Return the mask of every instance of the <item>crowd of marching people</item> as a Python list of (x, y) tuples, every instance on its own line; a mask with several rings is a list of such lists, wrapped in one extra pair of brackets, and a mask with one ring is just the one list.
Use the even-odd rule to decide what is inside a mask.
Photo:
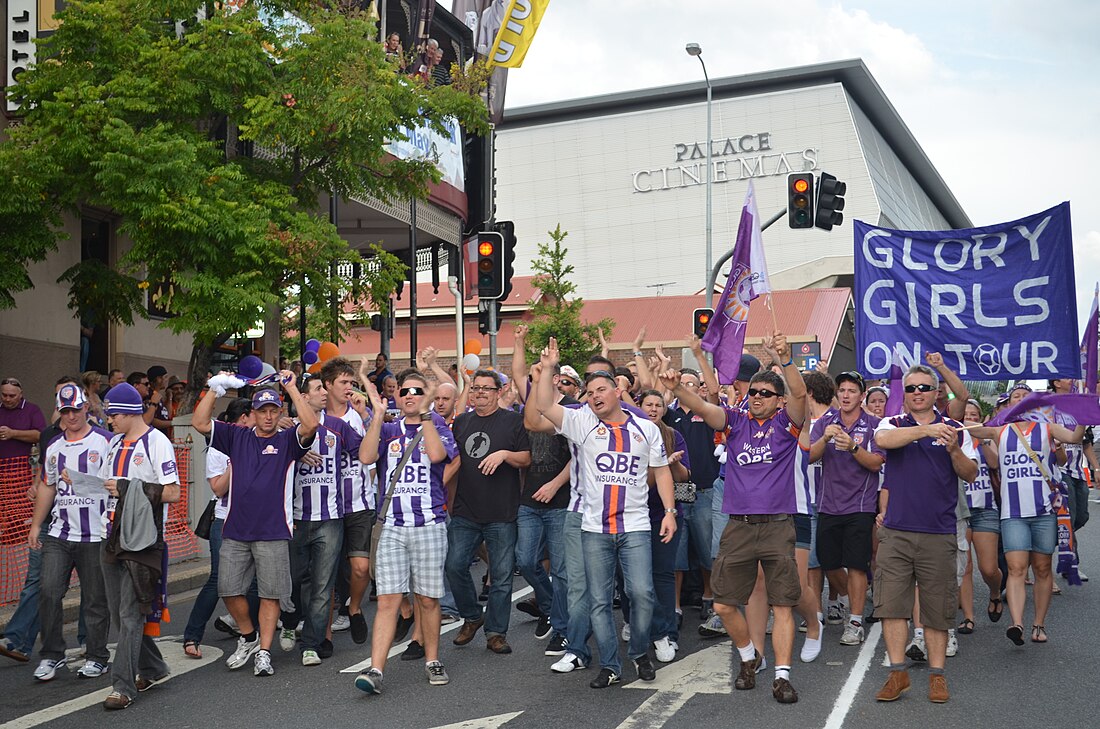
[[(1057, 571), (1068, 585), (1082, 582), (1073, 538), (1088, 520), (1089, 487), (1098, 465), (1086, 427), (1023, 415), (1031, 389), (1023, 382), (984, 406), (935, 352), (908, 368), (893, 389), (854, 372), (800, 371), (781, 332), (764, 341), (767, 363), (744, 353), (732, 384), (721, 385), (697, 338), (687, 342), (698, 368), (674, 368), (659, 346), (647, 354), (640, 332), (629, 365), (619, 368), (604, 354), (565, 364), (553, 339), (534, 362), (525, 361), (526, 327), (520, 324), (510, 377), (489, 368), (465, 374), (443, 368), (430, 348), (413, 367), (392, 374), (381, 354), (372, 368), (334, 356), (314, 376), (285, 369), (261, 382), (224, 372), (210, 378), (190, 422), (208, 440), (204, 470), (213, 498), (200, 526), (210, 544), (211, 570), (183, 630), (183, 652), (200, 659), (207, 624), (238, 637), (226, 668), (271, 677), (279, 652), (297, 653), (302, 665), (315, 667), (333, 655), (333, 631), (348, 630), (355, 645), (369, 645), (370, 665), (353, 680), (367, 694), (382, 694), (391, 647), (411, 635), (401, 659), (421, 661), (431, 686), (450, 682), (441, 654), (441, 625), (460, 622), (452, 644), (468, 646), (482, 633), (487, 651), (511, 654), (513, 578), (520, 574), (534, 593), (515, 607), (531, 618), (553, 673), (592, 669), (593, 690), (620, 684), (627, 672), (645, 682), (676, 658), (686, 613), (704, 638), (729, 637), (737, 662), (735, 689), (751, 690), (768, 666), (765, 647), (771, 641), (772, 694), (778, 703), (797, 703), (792, 667), (819, 658), (828, 625), (839, 626), (839, 644), (859, 647), (871, 622), (881, 621), (889, 671), (875, 699), (892, 702), (910, 688), (910, 662), (927, 662), (929, 701), (949, 701), (945, 659), (959, 652), (959, 636), (977, 631), (974, 579), (988, 587), (987, 616), (1015, 646), (1057, 639), (1048, 622)], [(28, 543), (40, 565), (38, 602), (4, 631), (0, 654), (27, 662), (36, 639), (13, 625), (41, 621), (37, 681), (50, 681), (66, 661), (62, 604), (74, 568), (81, 584), (82, 678), (112, 677), (107, 709), (123, 709), (169, 672), (149, 627), (167, 618), (165, 513), (181, 490), (171, 441), (139, 378), (113, 383), (100, 399), (95, 382), (59, 379), (52, 423), (33, 417), (15, 379), (1, 382), (0, 442), (42, 443)], [(1074, 380), (1051, 380), (1052, 393), (1072, 393)], [(470, 569), (480, 558), (487, 568), (481, 586)], [(378, 601), (371, 626), (362, 610), (367, 600)], [(112, 631), (119, 643), (112, 661), (106, 647)]]

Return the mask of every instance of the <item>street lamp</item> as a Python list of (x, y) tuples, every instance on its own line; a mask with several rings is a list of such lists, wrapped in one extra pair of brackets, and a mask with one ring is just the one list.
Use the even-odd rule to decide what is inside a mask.
[(702, 47), (696, 43), (688, 43), (685, 47), (686, 52), (690, 55), (698, 58), (702, 66), (707, 89), (706, 168), (706, 211), (705, 215), (706, 235), (706, 267), (704, 279), (706, 287), (706, 299), (708, 308), (713, 306), (713, 289), (710, 285), (713, 253), (712, 240), (712, 94), (712, 88), (702, 55)]

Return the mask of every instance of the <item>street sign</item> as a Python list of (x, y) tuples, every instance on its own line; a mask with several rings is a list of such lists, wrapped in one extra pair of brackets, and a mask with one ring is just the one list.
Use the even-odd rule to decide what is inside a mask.
[(796, 364), (800, 370), (812, 370), (821, 361), (821, 344), (819, 341), (792, 343), (792, 354)]

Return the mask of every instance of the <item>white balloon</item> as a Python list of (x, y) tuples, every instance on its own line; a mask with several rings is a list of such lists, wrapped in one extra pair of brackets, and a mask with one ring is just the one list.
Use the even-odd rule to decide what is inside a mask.
[(462, 369), (469, 371), (476, 371), (479, 367), (481, 362), (478, 355), (471, 353), (465, 355), (462, 360)]

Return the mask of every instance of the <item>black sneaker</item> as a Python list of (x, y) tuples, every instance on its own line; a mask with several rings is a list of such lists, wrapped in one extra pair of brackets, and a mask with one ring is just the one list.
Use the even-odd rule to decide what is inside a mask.
[(400, 657), (401, 661), (407, 661), (423, 659), (425, 656), (425, 651), (422, 645), (417, 641), (414, 640), (409, 643), (407, 647)]
[(214, 623), (214, 627), (219, 631), (234, 637), (240, 637), (239, 631), (228, 623), (221, 617), (218, 617)]
[(534, 634), (537, 640), (543, 640), (549, 637), (552, 632), (549, 616), (544, 615), (538, 618)]
[(357, 644), (361, 644), (365, 643), (368, 637), (368, 626), (362, 613), (350, 615), (350, 630), (353, 641)]
[(656, 671), (650, 660), (648, 655), (643, 655), (633, 661), (640, 679), (644, 681), (654, 681), (656, 677)]
[(334, 647), (332, 641), (325, 638), (320, 644), (317, 651), (320, 658), (325, 659), (332, 657), (334, 651)]
[(598, 689), (606, 688), (620, 683), (620, 676), (608, 668), (602, 668), (596, 677), (589, 684), (591, 688)]
[(564, 655), (567, 650), (568, 642), (565, 637), (557, 633), (555, 633), (548, 644), (544, 652), (544, 655), (549, 656), (557, 656)]
[(536, 619), (543, 617), (543, 614), (535, 600), (531, 599), (532, 600), (524, 600), (517, 603), (515, 608), (519, 611)]
[(394, 640), (395, 643), (402, 642), (405, 638), (414, 622), (414, 616), (410, 615), (407, 619), (399, 614), (398, 617)]

